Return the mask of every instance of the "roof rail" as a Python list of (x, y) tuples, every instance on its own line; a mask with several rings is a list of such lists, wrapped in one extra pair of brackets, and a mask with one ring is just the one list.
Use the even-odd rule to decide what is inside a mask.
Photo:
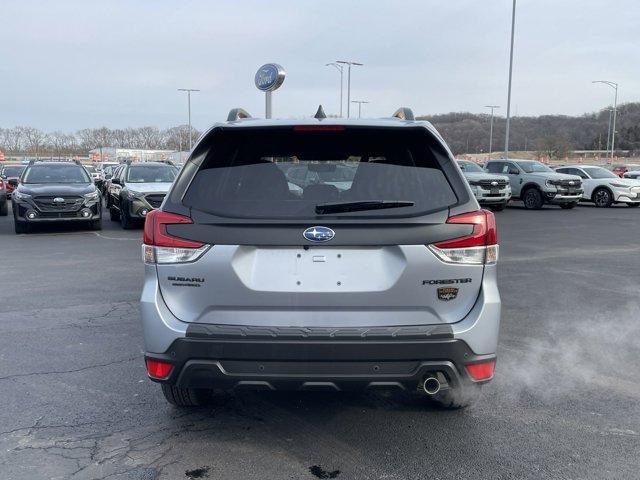
[(406, 107), (399, 107), (393, 115), (393, 117), (409, 121), (414, 121), (415, 119), (413, 112), (410, 108)]
[(235, 121), (239, 120), (240, 119), (252, 118), (250, 114), (245, 110), (241, 108), (233, 108), (235, 109), (231, 109), (228, 115), (227, 120), (228, 122)]

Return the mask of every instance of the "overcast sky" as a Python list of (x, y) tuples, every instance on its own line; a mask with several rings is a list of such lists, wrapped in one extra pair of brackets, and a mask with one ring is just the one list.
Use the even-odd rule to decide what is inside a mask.
[[(388, 116), (399, 106), (411, 106), (417, 115), (461, 111), (482, 112), (485, 104), (506, 106), (511, 0), (438, 0), (403, 1), (207, 0), (54, 1), (0, 0), (0, 127), (31, 125), (47, 130), (73, 130), (86, 127), (171, 126), (186, 122), (186, 97), (175, 89), (185, 87), (202, 89), (192, 97), (193, 125), (200, 129), (225, 118), (229, 109), (241, 105), (255, 116), (264, 115), (264, 97), (253, 85), (254, 73), (262, 63), (279, 62), (288, 73), (283, 86), (274, 95), (274, 117), (312, 116), (320, 102), (330, 114), (339, 110), (339, 73), (323, 64), (338, 59), (353, 59), (366, 64), (352, 71), (352, 98), (371, 101), (364, 108), (364, 116)], [(613, 89), (590, 83), (601, 78), (620, 82), (620, 102), (640, 101), (640, 3), (636, 0), (519, 0), (517, 14), (512, 109), (520, 115), (578, 114), (597, 110), (613, 102)]]

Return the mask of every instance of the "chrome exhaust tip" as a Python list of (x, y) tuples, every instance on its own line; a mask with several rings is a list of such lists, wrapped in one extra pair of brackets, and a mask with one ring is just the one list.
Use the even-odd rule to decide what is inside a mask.
[(425, 392), (429, 395), (435, 395), (440, 391), (441, 385), (438, 379), (434, 376), (428, 376), (423, 382), (423, 388)]

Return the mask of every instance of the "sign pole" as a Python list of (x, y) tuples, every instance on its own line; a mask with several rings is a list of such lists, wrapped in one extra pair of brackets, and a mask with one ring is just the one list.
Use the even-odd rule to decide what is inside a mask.
[(267, 119), (271, 119), (272, 117), (272, 93), (271, 91), (267, 91), (266, 93), (265, 91), (265, 118)]
[(272, 119), (272, 92), (279, 88), (284, 81), (286, 73), (280, 65), (272, 63), (261, 66), (256, 73), (254, 81), (257, 88), (261, 91), (265, 92), (265, 119)]

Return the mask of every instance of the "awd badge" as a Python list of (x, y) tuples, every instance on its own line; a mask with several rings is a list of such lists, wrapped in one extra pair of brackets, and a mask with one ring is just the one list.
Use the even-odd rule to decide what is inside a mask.
[(444, 301), (449, 301), (454, 299), (457, 297), (458, 291), (460, 289), (453, 287), (441, 287), (437, 289), (437, 291), (438, 299)]

